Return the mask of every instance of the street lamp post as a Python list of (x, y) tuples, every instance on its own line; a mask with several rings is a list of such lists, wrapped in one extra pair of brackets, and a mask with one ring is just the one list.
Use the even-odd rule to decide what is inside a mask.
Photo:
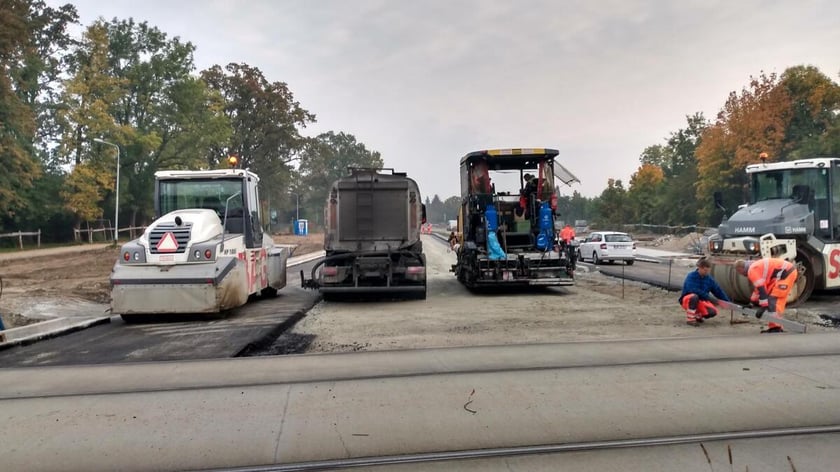
[(115, 148), (117, 152), (116, 157), (117, 164), (116, 173), (115, 205), (114, 239), (114, 244), (116, 245), (118, 241), (118, 225), (119, 203), (120, 166), (120, 149), (118, 145), (99, 138), (94, 138), (95, 142), (111, 146)]
[(298, 193), (290, 192), (290, 194), (295, 195), (296, 199), (296, 216), (295, 221), (299, 220), (299, 195)]

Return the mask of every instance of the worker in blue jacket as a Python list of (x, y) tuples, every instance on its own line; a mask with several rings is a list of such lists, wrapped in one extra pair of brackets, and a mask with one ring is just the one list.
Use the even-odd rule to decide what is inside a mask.
[(710, 274), (711, 264), (707, 259), (702, 258), (697, 261), (696, 270), (689, 273), (685, 279), (679, 301), (682, 307), (686, 312), (686, 318), (687, 324), (695, 326), (701, 323), (706, 319), (717, 315), (716, 300), (731, 301)]

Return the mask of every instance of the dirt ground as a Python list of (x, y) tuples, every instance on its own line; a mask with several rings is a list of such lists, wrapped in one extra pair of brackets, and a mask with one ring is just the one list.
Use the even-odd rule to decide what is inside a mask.
[[(470, 292), (457, 282), (449, 269), (456, 256), (430, 237), (423, 242), (428, 264), (428, 298), (422, 301), (408, 300), (321, 302), (288, 334), (278, 340), (278, 352), (283, 352), (283, 342), (298, 343), (305, 339), (309, 347), (296, 346), (297, 352), (331, 352), (525, 343), (580, 341), (590, 340), (759, 334), (761, 324), (755, 320), (744, 324), (730, 324), (730, 314), (726, 312), (698, 327), (686, 326), (684, 312), (677, 304), (678, 294), (635, 282), (626, 282), (595, 272), (580, 270), (576, 276), (576, 285), (572, 287), (529, 290)], [(809, 332), (830, 329), (809, 326)]]
[[(71, 314), (76, 311), (89, 310), (102, 311), (110, 300), (109, 276), (120, 250), (103, 244), (92, 249), (86, 246), (76, 246), (0, 254), (0, 278), (4, 287), (0, 299), (0, 312), (6, 329), (35, 322), (44, 317)], [(321, 250), (323, 246), (323, 234), (311, 234), (306, 236), (274, 235), (277, 244), (295, 244), (294, 254), (298, 255)]]

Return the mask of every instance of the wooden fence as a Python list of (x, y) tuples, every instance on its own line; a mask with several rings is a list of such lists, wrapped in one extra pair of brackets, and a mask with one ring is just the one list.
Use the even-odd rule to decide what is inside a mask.
[(41, 231), (40, 229), (36, 232), (17, 232), (4, 234), (0, 234), (0, 238), (18, 238), (19, 246), (20, 250), (24, 249), (23, 241), (23, 237), (26, 236), (28, 237), (33, 236), (37, 237), (37, 247), (40, 248), (41, 244)]
[[(113, 241), (113, 228), (107, 227), (102, 228), (74, 229), (74, 240), (77, 242), (83, 242), (82, 234), (86, 234), (86, 238), (87, 242), (92, 244), (94, 241), (94, 235), (98, 233), (103, 233), (102, 242)], [(119, 228), (118, 233), (128, 232), (130, 240), (136, 238), (138, 234), (142, 233), (146, 228), (146, 226), (137, 226), (135, 227)]]

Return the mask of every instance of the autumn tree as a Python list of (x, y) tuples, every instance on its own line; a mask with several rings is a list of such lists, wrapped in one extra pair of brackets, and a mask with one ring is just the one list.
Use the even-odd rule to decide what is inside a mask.
[(762, 75), (751, 78), (749, 86), (742, 89), (741, 93), (731, 92), (714, 124), (708, 127), (702, 135), (702, 140), (696, 150), (698, 171), (697, 198), (700, 204), (700, 217), (705, 223), (717, 224), (711, 220), (715, 212), (712, 195), (719, 190), (729, 206), (744, 202), (748, 182), (744, 169), (746, 165), (758, 162), (759, 155), (763, 152), (768, 152), (771, 161), (779, 160), (785, 149), (786, 131), (791, 119), (791, 100), (788, 91), (779, 86), (776, 74)]
[[(66, 82), (62, 156), (75, 166), (64, 195), (70, 207), (81, 208), (75, 201), (98, 201), (93, 207), (103, 208), (103, 199), (114, 200), (113, 185), (96, 186), (114, 180), (116, 171), (115, 153), (113, 147), (93, 143), (93, 138), (102, 138), (120, 147), (120, 185), (121, 213), (128, 213), (129, 224), (135, 225), (152, 217), (154, 173), (162, 169), (195, 169), (207, 166), (207, 154), (227, 141), (231, 133), (228, 118), (223, 114), (224, 104), (221, 95), (210, 89), (203, 80), (192, 75), (194, 45), (171, 37), (146, 23), (115, 19), (109, 22), (99, 21), (90, 26), (76, 51), (72, 77)], [(89, 212), (84, 212), (80, 217), (89, 218)]]
[(628, 216), (632, 221), (644, 224), (663, 224), (662, 214), (658, 211), (661, 204), (661, 190), (663, 186), (664, 176), (662, 168), (653, 164), (642, 164), (636, 172), (631, 176), (630, 185), (627, 194)]

